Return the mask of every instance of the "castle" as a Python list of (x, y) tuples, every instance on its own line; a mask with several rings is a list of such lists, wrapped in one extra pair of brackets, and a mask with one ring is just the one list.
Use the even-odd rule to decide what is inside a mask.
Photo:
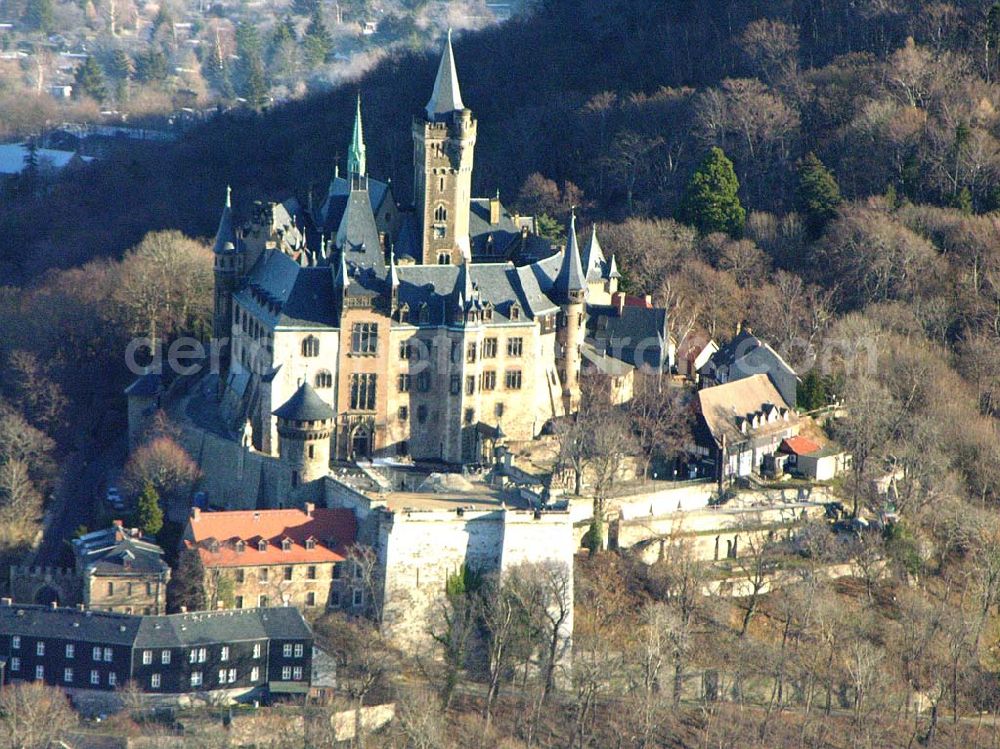
[(306, 483), (327, 473), (329, 462), (389, 456), (463, 464), (486, 462), (498, 439), (531, 441), (551, 419), (575, 412), (579, 404), (581, 368), (614, 360), (616, 376), (642, 365), (661, 370), (671, 364), (665, 310), (625, 303), (615, 257), (606, 258), (594, 232), (581, 249), (573, 217), (565, 247), (556, 248), (533, 232), (534, 220), (509, 213), (497, 197), (471, 197), (477, 120), (463, 102), (449, 36), (427, 108), (413, 120), (414, 192), (411, 205), (399, 206), (389, 183), (369, 177), (359, 97), (345, 177), (335, 172), (325, 199), (316, 209), (292, 199), (279, 204), (256, 204), (247, 223), (237, 225), (228, 193), (215, 240), (214, 337), (221, 342), (220, 387), (224, 413), (233, 427), (242, 427), (255, 450), (292, 464), (292, 484)]

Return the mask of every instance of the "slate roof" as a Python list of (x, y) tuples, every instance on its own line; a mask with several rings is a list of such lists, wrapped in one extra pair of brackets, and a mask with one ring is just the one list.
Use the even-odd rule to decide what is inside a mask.
[[(258, 317), (278, 326), (291, 327), (336, 327), (339, 319), (338, 309), (334, 304), (335, 299), (331, 269), (327, 266), (302, 267), (288, 255), (282, 252), (269, 251), (262, 254), (252, 269), (244, 286), (236, 295), (237, 301), (243, 306), (255, 311)], [(260, 302), (258, 294), (278, 304), (279, 309), (276, 315)]]
[(336, 415), (334, 411), (316, 392), (308, 382), (303, 382), (289, 400), (272, 413), (282, 419), (302, 421), (319, 421), (333, 419)]
[(465, 108), (461, 95), (451, 38), (451, 30), (449, 29), (433, 88), (431, 97), (425, 108), (428, 119), (432, 121), (443, 121), (448, 114)]
[(626, 375), (634, 369), (632, 365), (608, 355), (606, 352), (599, 351), (589, 344), (585, 343), (581, 348), (581, 354), (587, 364), (593, 367), (603, 374), (611, 376), (622, 376)]
[(668, 364), (667, 313), (665, 309), (625, 305), (620, 311), (617, 307), (608, 305), (588, 305), (588, 312), (586, 340), (599, 351), (606, 351), (611, 355), (633, 366), (639, 367), (644, 366), (660, 369)]
[(79, 567), (83, 569), (92, 568), (99, 574), (106, 575), (138, 576), (165, 572), (169, 567), (162, 559), (163, 549), (154, 543), (144, 540), (137, 529), (127, 529), (117, 526), (86, 534), (72, 541), (73, 548)]
[[(350, 180), (337, 175), (331, 181), (327, 198), (321, 209), (321, 215), (323, 232), (328, 235), (337, 232), (347, 204), (347, 198), (350, 193)], [(368, 196), (373, 214), (377, 214), (390, 192), (388, 183), (367, 177)]]
[(591, 236), (584, 248), (581, 260), (584, 271), (587, 281), (597, 281), (606, 277), (609, 270), (608, 264), (596, 234), (596, 224), (592, 229)]
[(174, 648), (221, 642), (233, 642), (272, 639), (310, 639), (312, 635), (300, 612), (295, 607), (276, 607), (270, 608), (240, 609), (142, 617), (135, 639), (135, 648)]
[[(276, 510), (208, 512), (201, 512), (189, 519), (185, 536), (187, 545), (197, 547), (205, 566), (245, 566), (334, 562), (343, 561), (348, 547), (355, 541), (357, 530), (354, 512), (348, 509), (328, 508), (313, 508), (310, 515), (298, 508)], [(262, 552), (256, 545), (261, 538), (269, 542)], [(290, 539), (291, 544), (288, 550), (282, 548), (282, 539)], [(316, 542), (313, 548), (306, 548), (306, 541), (312, 537)], [(244, 548), (239, 552), (236, 543), (243, 540)]]
[(236, 249), (238, 240), (234, 229), (231, 202), (231, 192), (228, 186), (227, 191), (226, 199), (220, 219), (215, 238), (213, 250), (214, 254), (221, 254), (226, 252), (230, 252)]
[(135, 638), (142, 617), (130, 615), (91, 610), (83, 611), (73, 608), (58, 608), (36, 605), (2, 604), (0, 608), (0, 634), (5, 635), (17, 634), (36, 638), (93, 641), (112, 644), (131, 645)]
[(796, 373), (773, 348), (755, 336), (750, 331), (744, 330), (719, 349), (702, 368), (701, 372), (714, 376), (714, 372), (726, 372), (732, 379), (732, 370), (737, 370), (743, 374), (764, 372), (777, 367), (794, 377)]
[(571, 293), (587, 290), (586, 277), (583, 271), (575, 225), (575, 214), (570, 221), (567, 244), (560, 257), (560, 268), (553, 284), (553, 291), (556, 301), (564, 302), (568, 300)]
[[(703, 389), (698, 392), (699, 409), (704, 421), (714, 440), (719, 443), (724, 435), (731, 444), (742, 442), (753, 437), (763, 436), (798, 426), (798, 417), (783, 399), (766, 374), (757, 374), (750, 377)], [(745, 434), (740, 426), (743, 420), (752, 420), (756, 417), (761, 421), (760, 425), (755, 427), (749, 424)]]
[(385, 254), (382, 248), (380, 236), (370, 201), (365, 178), (353, 174), (351, 191), (347, 198), (347, 203), (336, 236), (336, 247), (345, 253), (348, 262), (352, 267), (369, 268), (379, 272), (385, 271)]

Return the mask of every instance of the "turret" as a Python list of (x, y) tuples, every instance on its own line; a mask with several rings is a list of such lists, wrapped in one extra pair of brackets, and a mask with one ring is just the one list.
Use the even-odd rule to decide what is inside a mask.
[(279, 441), (278, 449), (280, 460), (291, 469), (291, 481), (293, 487), (322, 477), (329, 472), (330, 442), (335, 415), (334, 411), (307, 382), (303, 382), (289, 400), (275, 411)]
[(437, 72), (432, 94), (422, 115), (415, 118), (413, 124), (414, 154), (414, 204), (422, 232), (422, 255), (424, 264), (457, 264), (471, 259), (471, 245), (469, 236), (471, 184), (477, 123), (462, 101), (452, 45), (449, 31)]
[(579, 377), (581, 362), (581, 348), (585, 332), (585, 308), (587, 296), (587, 285), (581, 260), (576, 230), (575, 211), (571, 216), (566, 247), (563, 252), (562, 262), (552, 289), (554, 299), (561, 307), (557, 336), (558, 351), (557, 362), (560, 367), (560, 377), (563, 389), (563, 403), (566, 414), (578, 410), (580, 395)]
[(231, 188), (227, 186), (225, 202), (213, 246), (214, 262), (214, 290), (213, 337), (219, 352), (219, 392), (221, 397), (227, 379), (230, 366), (230, 338), (232, 334), (233, 305), (232, 298), (243, 272), (243, 255), (240, 241), (235, 231), (231, 203)]

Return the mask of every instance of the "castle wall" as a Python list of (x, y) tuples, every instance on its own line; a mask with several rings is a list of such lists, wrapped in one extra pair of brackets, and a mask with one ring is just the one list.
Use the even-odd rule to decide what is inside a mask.
[[(488, 574), (510, 570), (522, 563), (549, 562), (564, 566), (569, 576), (568, 594), (572, 606), (572, 557), (575, 546), (572, 524), (567, 513), (545, 513), (536, 518), (533, 513), (500, 510), (458, 513), (439, 511), (379, 513), (379, 562), (384, 575), (382, 593), (383, 631), (400, 646), (420, 650), (434, 647), (430, 634), (439, 619), (447, 579), (464, 565)], [(572, 629), (571, 618), (566, 627), (568, 642)]]

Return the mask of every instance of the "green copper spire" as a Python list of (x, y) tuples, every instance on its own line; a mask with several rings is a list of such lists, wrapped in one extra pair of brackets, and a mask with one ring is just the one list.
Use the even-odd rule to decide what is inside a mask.
[(363, 176), (366, 174), (366, 151), (363, 136), (361, 113), (360, 93), (357, 99), (357, 106), (352, 138), (348, 154), (348, 175), (357, 174)]

